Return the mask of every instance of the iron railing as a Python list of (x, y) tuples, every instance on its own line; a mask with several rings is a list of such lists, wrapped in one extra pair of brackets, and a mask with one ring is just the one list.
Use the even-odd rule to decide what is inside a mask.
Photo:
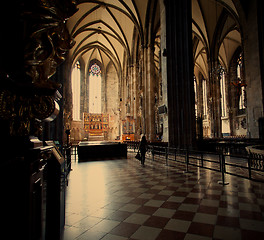
[[(222, 180), (220, 183), (224, 185), (227, 184), (225, 180), (225, 176), (226, 174), (239, 177), (261, 182), (264, 182), (264, 156), (262, 155), (251, 154), (237, 155), (232, 155), (223, 151), (219, 152), (210, 152), (194, 150), (186, 149), (182, 149), (162, 146), (148, 145), (147, 157), (157, 162), (162, 163), (168, 166), (177, 166), (177, 164), (181, 164), (181, 166), (185, 166), (185, 172), (190, 172), (190, 167), (195, 167), (207, 169), (213, 171), (220, 172), (222, 176)], [(138, 143), (134, 142), (130, 144), (128, 141), (128, 149), (136, 151), (138, 147)]]

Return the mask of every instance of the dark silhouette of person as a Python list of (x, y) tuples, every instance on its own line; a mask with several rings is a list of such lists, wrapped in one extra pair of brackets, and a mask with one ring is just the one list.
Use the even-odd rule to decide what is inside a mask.
[(144, 165), (145, 161), (145, 156), (147, 149), (147, 141), (145, 136), (143, 135), (141, 140), (139, 144), (139, 150), (141, 154), (141, 164)]

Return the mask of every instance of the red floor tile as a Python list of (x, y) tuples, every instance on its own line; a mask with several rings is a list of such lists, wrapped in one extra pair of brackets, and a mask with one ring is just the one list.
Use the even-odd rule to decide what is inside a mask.
[(222, 216), (218, 216), (217, 219), (217, 225), (219, 225), (231, 227), (238, 228), (240, 227), (239, 218), (237, 217), (230, 217)]
[(147, 206), (144, 206), (140, 207), (140, 208), (136, 210), (136, 213), (146, 214), (147, 215), (151, 215), (155, 212), (156, 212), (158, 208), (154, 207)]
[(149, 199), (137, 198), (136, 198), (131, 201), (129, 203), (142, 205), (149, 201)]
[(130, 212), (121, 211), (117, 211), (113, 213), (108, 216), (107, 219), (109, 219), (117, 221), (122, 221), (129, 217), (131, 214)]
[(255, 220), (259, 220), (260, 221), (264, 220), (264, 218), (260, 212), (253, 212), (241, 210), (240, 213), (240, 217), (243, 218)]
[(257, 199), (253, 199), (250, 197), (238, 197), (239, 202), (244, 203), (249, 203), (256, 204), (257, 203)]
[(164, 190), (175, 191), (179, 190), (178, 189), (178, 187), (166, 186), (168, 187), (164, 188)]
[(164, 201), (169, 200), (167, 199), (171, 196), (163, 195), (156, 195), (151, 199), (156, 200), (160, 200)]
[(216, 200), (220, 200), (221, 196), (222, 195), (215, 195), (205, 194), (204, 197), (204, 199)]
[(214, 225), (209, 224), (205, 224), (201, 223), (192, 222), (189, 228), (188, 233), (196, 234), (198, 235), (210, 237), (212, 238), (213, 237)]
[(173, 231), (164, 229), (164, 231), (163, 229), (159, 235), (156, 240), (182, 240), (184, 239), (186, 234), (185, 233)]
[(154, 194), (158, 194), (160, 191), (161, 190), (153, 189), (150, 189), (144, 193)]
[(264, 238), (264, 233), (262, 232), (258, 232), (246, 230), (241, 230), (241, 232), (242, 240), (263, 240)]
[(218, 211), (218, 207), (212, 207), (208, 206), (200, 205), (197, 212), (203, 213), (216, 215)]
[(178, 210), (173, 216), (172, 218), (177, 219), (189, 221), (192, 221), (195, 215), (195, 213), (193, 212), (184, 211), (180, 211)]
[(156, 216), (151, 216), (143, 225), (151, 227), (160, 228), (164, 228), (167, 223), (169, 220), (169, 218), (160, 217)]
[(194, 204), (200, 204), (200, 203), (202, 199), (198, 198), (185, 198), (185, 201), (184, 199), (183, 203)]
[(177, 210), (180, 205), (179, 203), (173, 202), (164, 202), (166, 203), (162, 203), (164, 204), (160, 207), (165, 208)]
[(239, 209), (239, 204), (235, 202), (232, 202), (220, 201), (219, 206), (221, 208), (230, 208)]
[(129, 223), (121, 222), (123, 223), (121, 223), (115, 228), (110, 232), (112, 234), (125, 237), (130, 237), (140, 226), (140, 225)]
[(175, 191), (177, 192), (173, 193), (173, 196), (181, 197), (185, 197), (190, 193), (188, 192), (179, 192)]

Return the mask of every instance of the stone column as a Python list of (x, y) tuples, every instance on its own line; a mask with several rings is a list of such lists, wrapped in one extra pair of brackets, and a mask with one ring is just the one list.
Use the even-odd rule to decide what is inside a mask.
[(244, 27), (244, 54), (245, 74), (245, 78), (247, 86), (246, 88), (247, 96), (247, 110), (246, 108), (247, 115), (248, 133), (248, 137), (253, 138), (259, 138), (259, 129), (258, 120), (264, 115), (263, 111), (262, 90), (261, 67), (261, 51), (259, 43), (259, 35), (260, 31), (258, 28), (258, 23), (257, 14), (258, 10), (257, 1), (250, 1), (251, 9), (248, 15), (247, 20)]
[[(168, 95), (167, 86), (167, 65), (166, 48), (167, 50), (166, 43), (166, 8), (163, 0), (159, 0), (160, 8), (160, 23), (161, 31), (160, 29), (161, 39), (161, 43), (160, 41), (161, 47), (161, 52), (162, 50), (161, 57), (161, 67), (162, 87), (162, 101), (159, 106), (165, 105), (167, 109), (168, 103), (168, 98), (167, 100)], [(168, 116), (167, 112), (162, 114), (163, 124), (163, 132), (162, 141), (166, 142), (170, 141), (168, 139)]]
[(147, 89), (148, 91), (147, 82), (147, 48), (148, 47), (144, 46), (142, 47), (143, 59), (142, 64), (143, 62), (142, 71), (142, 80), (143, 98), (142, 115), (143, 124), (142, 128), (142, 134), (147, 135), (148, 124), (146, 110), (147, 112)]
[(147, 138), (150, 142), (155, 140), (155, 108), (154, 110), (155, 104), (155, 95), (154, 91), (155, 79), (154, 53), (154, 49), (150, 44), (147, 49), (147, 68), (146, 66), (147, 72), (147, 76), (146, 83), (147, 81), (146, 92), (146, 110), (147, 130)]
[(222, 137), (222, 133), (221, 112), (221, 100), (220, 85), (219, 66), (218, 61), (210, 61), (208, 65), (210, 70), (209, 76), (210, 92), (211, 105), (210, 107), (211, 111), (210, 112), (211, 132), (211, 137), (216, 138)]
[(166, 14), (166, 32), (167, 54), (167, 70), (168, 92), (168, 112), (169, 134), (169, 145), (173, 147), (192, 147), (195, 143), (195, 108), (193, 74), (193, 64), (192, 41), (192, 25), (191, 4), (191, 0), (180, 0), (176, 1), (172, 0), (165, 0)]
[(135, 99), (136, 105), (136, 110), (135, 114), (136, 118), (135, 127), (136, 137), (135, 135), (136, 140), (140, 140), (140, 136), (142, 132), (143, 134), (143, 106), (144, 108), (143, 99), (141, 99), (143, 88), (143, 47), (141, 47), (136, 65), (136, 77), (135, 81), (136, 81), (135, 87), (136, 91), (136, 101)]
[(201, 74), (199, 74), (198, 77), (196, 76), (197, 87), (196, 92), (197, 90), (197, 117), (202, 117), (203, 115), (203, 106), (204, 102), (203, 97), (203, 78)]
[(264, 16), (263, 14), (264, 4), (263, 0), (258, 0), (258, 7), (257, 5), (258, 11), (258, 19), (259, 33), (259, 37), (260, 55), (260, 65), (261, 73), (262, 91), (262, 103), (264, 108)]

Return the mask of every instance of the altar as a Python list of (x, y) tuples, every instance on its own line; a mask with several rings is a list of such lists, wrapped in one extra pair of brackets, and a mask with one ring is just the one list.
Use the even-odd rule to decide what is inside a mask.
[(127, 158), (127, 144), (121, 143), (111, 142), (101, 141), (103, 142), (95, 141), (94, 142), (88, 141), (83, 141), (78, 144), (78, 154), (79, 162), (83, 162), (93, 160), (104, 160), (116, 158), (116, 159)]
[(107, 139), (107, 135), (109, 127), (109, 114), (100, 114), (88, 113), (84, 113), (83, 122), (84, 131), (88, 134), (88, 138), (89, 140), (94, 138), (102, 137), (101, 140)]

